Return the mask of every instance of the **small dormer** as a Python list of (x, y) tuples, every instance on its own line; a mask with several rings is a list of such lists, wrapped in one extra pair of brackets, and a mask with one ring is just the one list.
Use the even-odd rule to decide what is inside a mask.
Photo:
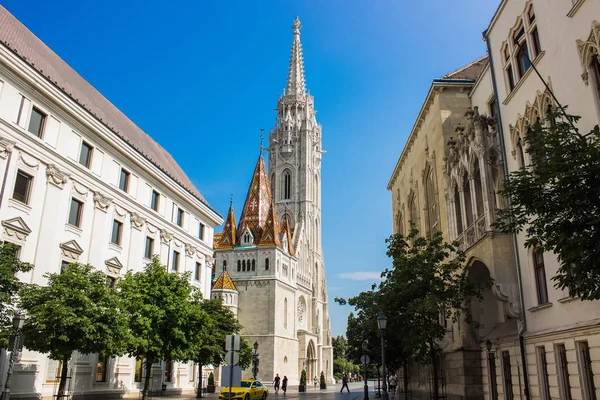
[(254, 236), (250, 228), (248, 226), (242, 235), (240, 242), (242, 246), (252, 246), (254, 243)]

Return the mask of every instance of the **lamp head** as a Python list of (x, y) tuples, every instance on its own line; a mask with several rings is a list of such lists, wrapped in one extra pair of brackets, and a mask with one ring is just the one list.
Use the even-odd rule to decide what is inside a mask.
[(377, 318), (377, 322), (380, 330), (385, 330), (387, 327), (387, 316), (383, 313), (381, 313)]
[(254, 350), (257, 350), (259, 346), (258, 342), (256, 340), (253, 345)]
[(492, 347), (492, 343), (489, 338), (486, 341), (486, 347), (488, 352), (491, 352)]
[(18, 330), (22, 329), (25, 321), (25, 317), (23, 314), (19, 313), (14, 315), (12, 321), (13, 327)]

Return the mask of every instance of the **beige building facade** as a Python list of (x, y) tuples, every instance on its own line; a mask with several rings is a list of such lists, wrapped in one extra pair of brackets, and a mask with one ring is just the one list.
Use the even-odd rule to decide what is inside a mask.
[[(493, 229), (496, 209), (507, 207), (506, 201), (497, 194), (506, 174), (528, 165), (522, 139), (527, 125), (545, 117), (549, 106), (556, 106), (556, 99), (572, 113), (581, 116), (578, 127), (584, 133), (597, 124), (600, 113), (600, 64), (597, 56), (600, 45), (600, 0), (548, 2), (544, 1), (506, 0), (501, 3), (483, 36), (489, 49), (487, 57), (462, 69), (435, 80), (387, 187), (392, 193), (392, 212), (395, 232), (406, 232), (409, 222), (414, 220), (422, 232), (431, 232), (436, 221), (447, 240), (457, 240), (467, 255), (467, 267), (471, 278), (492, 277), (494, 286), (485, 293), (483, 303), (474, 302), (471, 309), (476, 326), (461, 321), (449, 327), (444, 345), (442, 391), (448, 398), (528, 399), (595, 400), (600, 394), (600, 303), (583, 302), (553, 287), (552, 278), (559, 267), (554, 254), (539, 254), (524, 247), (525, 235), (503, 235)], [(410, 372), (412, 397), (429, 397), (431, 383), (429, 369), (421, 368)], [(541, 80), (531, 64), (540, 72)]]

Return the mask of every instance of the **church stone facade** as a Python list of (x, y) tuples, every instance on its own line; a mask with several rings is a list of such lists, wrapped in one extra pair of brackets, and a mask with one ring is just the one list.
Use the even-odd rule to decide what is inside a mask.
[(324, 373), (328, 382), (332, 382), (333, 368), (333, 356), (323, 257), (320, 234), (321, 220), (320, 188), (321, 184), (321, 127), (315, 119), (314, 99), (306, 90), (304, 77), (302, 48), (300, 41), (300, 21), (296, 18), (293, 25), (293, 41), (287, 85), (284, 93), (278, 100), (276, 123), (269, 135), (268, 157), (269, 167), (267, 171), (262, 153), (262, 149), (254, 170), (241, 216), (237, 226), (232, 206), (230, 207), (223, 232), (215, 235), (215, 258), (217, 271), (223, 271), (213, 286), (212, 297), (223, 297), (224, 304), (232, 309), (243, 326), (242, 336), (252, 343), (258, 342), (260, 355), (259, 378), (268, 381), (277, 374), (288, 377), (290, 384), (298, 383), (302, 369), (306, 370), (309, 380)]

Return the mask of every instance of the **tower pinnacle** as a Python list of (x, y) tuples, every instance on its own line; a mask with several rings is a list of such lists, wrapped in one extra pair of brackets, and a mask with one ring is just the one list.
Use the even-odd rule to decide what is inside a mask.
[(293, 24), (292, 28), (294, 32), (290, 61), (287, 85), (285, 92), (285, 95), (296, 95), (305, 94), (305, 82), (303, 64), (302, 46), (300, 42), (300, 30), (302, 26), (297, 16)]

